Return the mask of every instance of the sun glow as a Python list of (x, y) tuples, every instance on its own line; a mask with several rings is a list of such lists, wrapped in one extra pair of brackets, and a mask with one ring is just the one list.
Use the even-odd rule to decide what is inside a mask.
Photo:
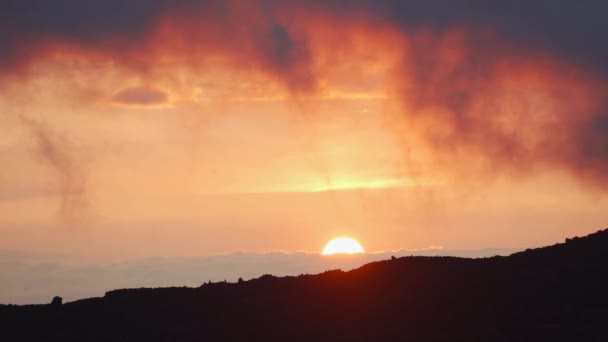
[(361, 245), (355, 240), (351, 238), (345, 237), (339, 237), (341, 238), (336, 238), (328, 242), (322, 252), (323, 255), (342, 254), (350, 254), (363, 253), (365, 252)]

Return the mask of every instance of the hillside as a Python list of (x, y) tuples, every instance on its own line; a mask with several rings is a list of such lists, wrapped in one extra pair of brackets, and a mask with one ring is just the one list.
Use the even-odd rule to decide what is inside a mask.
[(140, 341), (295, 340), (363, 341), (392, 339), (418, 341), (608, 341), (608, 229), (584, 237), (571, 239), (564, 243), (518, 253), (505, 257), (470, 259), (447, 257), (405, 257), (371, 263), (350, 272), (330, 271), (321, 274), (279, 278), (268, 275), (257, 279), (236, 283), (210, 283), (197, 288), (171, 288), (118, 290), (109, 292), (102, 298), (93, 298), (60, 305), (0, 306), (0, 339), (7, 341)]

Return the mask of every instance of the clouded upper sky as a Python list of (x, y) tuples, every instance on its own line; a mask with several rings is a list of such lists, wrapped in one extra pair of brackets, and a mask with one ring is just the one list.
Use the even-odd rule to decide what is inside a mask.
[(604, 42), (608, 32), (606, 1), (480, 1), (363, 1), (54, 0), (0, 0), (0, 211), (0, 249), (61, 253), (100, 259), (161, 255), (198, 255), (239, 250), (320, 250), (328, 239), (337, 235), (356, 236), (369, 251), (439, 245), (452, 248), (523, 247), (553, 243), (567, 236), (592, 232), (608, 224), (608, 48)]

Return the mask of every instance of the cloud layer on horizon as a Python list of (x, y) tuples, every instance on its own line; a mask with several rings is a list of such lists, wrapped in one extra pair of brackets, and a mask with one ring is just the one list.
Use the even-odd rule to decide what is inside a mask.
[(256, 253), (240, 252), (231, 254), (196, 257), (175, 257), (142, 259), (110, 264), (70, 266), (65, 264), (68, 258), (59, 258), (55, 260), (49, 255), (30, 255), (26, 253), (9, 253), (0, 251), (0, 304), (35, 304), (48, 303), (56, 294), (68, 301), (101, 296), (106, 292), (114, 289), (125, 288), (181, 286), (195, 287), (209, 281), (215, 282), (224, 281), (236, 282), (238, 278), (251, 279), (267, 274), (278, 276), (296, 276), (302, 274), (314, 274), (334, 269), (350, 270), (374, 261), (387, 260), (392, 256), (399, 257), (414, 255), (419, 256), (452, 256), (478, 258), (499, 255), (509, 255), (519, 250), (513, 249), (455, 250), (428, 249), (424, 250), (404, 250), (352, 255), (323, 256), (315, 253), (290, 253), (282, 252)]

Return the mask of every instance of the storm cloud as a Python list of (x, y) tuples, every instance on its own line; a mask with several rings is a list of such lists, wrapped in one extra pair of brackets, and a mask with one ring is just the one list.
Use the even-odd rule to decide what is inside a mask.
[[(26, 72), (31, 65), (63, 50), (89, 58), (108, 60), (141, 72), (157, 69), (159, 61), (169, 59), (195, 63), (210, 56), (220, 55), (242, 70), (257, 69), (274, 77), (295, 94), (315, 93), (329, 65), (320, 66), (320, 55), (332, 55), (332, 50), (317, 44), (333, 30), (359, 30), (382, 41), (386, 29), (395, 34), (394, 46), (405, 52), (394, 68), (392, 91), (402, 104), (399, 112), (390, 116), (399, 123), (396, 133), (410, 136), (430, 150), (439, 166), (467, 174), (469, 164), (494, 172), (527, 173), (546, 167), (566, 170), (587, 184), (608, 188), (608, 56), (608, 47), (603, 42), (608, 32), (608, 22), (605, 18), (608, 6), (605, 1), (542, 0), (524, 1), (450, 1), (446, 0), (412, 1), (295, 1), (113, 0), (104, 1), (82, 0), (5, 0), (0, 2), (0, 68), (4, 74)], [(163, 95), (126, 89), (117, 95), (122, 103), (162, 101)], [(53, 152), (44, 135), (37, 134), (41, 146)], [(406, 139), (404, 150), (411, 150), (412, 139)], [(347, 46), (351, 37), (345, 33), (341, 42)]]
[[(3, 28), (0, 38), (3, 46), (3, 63), (14, 61), (16, 56), (27, 54), (39, 44), (56, 39), (93, 48), (100, 43), (112, 43), (100, 48), (117, 47), (127, 47), (133, 44), (141, 44), (163, 18), (177, 14), (188, 14), (202, 26), (215, 26), (229, 41), (239, 38), (229, 34), (235, 33), (238, 25), (234, 18), (238, 17), (243, 26), (251, 28), (263, 22), (267, 29), (261, 35), (276, 40), (276, 53), (267, 55), (269, 62), (285, 63), (282, 57), (288, 57), (293, 46), (289, 42), (289, 30), (276, 25), (281, 14), (296, 17), (304, 11), (339, 18), (362, 16), (391, 23), (404, 29), (426, 26), (438, 30), (446, 30), (454, 26), (463, 26), (481, 28), (491, 28), (516, 43), (526, 43), (530, 49), (552, 49), (557, 53), (570, 56), (581, 62), (594, 63), (605, 67), (608, 59), (608, 48), (602, 43), (608, 28), (605, 17), (608, 4), (600, 0), (579, 1), (567, 0), (547, 1), (543, 0), (487, 1), (478, 0), (466, 1), (431, 0), (422, 2), (393, 0), (322, 1), (250, 1), (246, 5), (232, 1), (202, 0), (129, 0), (125, 1), (111, 0), (101, 2), (90, 0), (59, 0), (51, 2), (40, 0), (2, 0), (0, 4), (0, 18)], [(257, 30), (250, 30), (252, 35), (261, 34)]]

